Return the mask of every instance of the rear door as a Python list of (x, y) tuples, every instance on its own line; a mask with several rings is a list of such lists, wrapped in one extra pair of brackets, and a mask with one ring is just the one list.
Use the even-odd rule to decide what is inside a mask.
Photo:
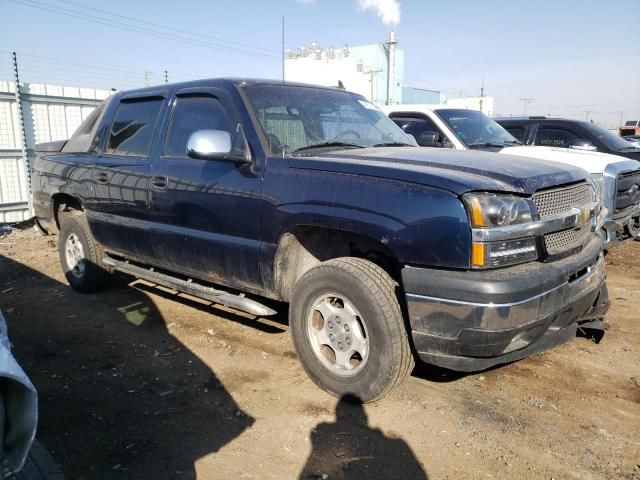
[(149, 260), (153, 258), (152, 239), (148, 233), (149, 207), (149, 178), (151, 170), (150, 160), (156, 132), (167, 96), (165, 90), (124, 96), (113, 107), (115, 111), (104, 139), (100, 152), (96, 155), (92, 173), (93, 193), (88, 205), (88, 214), (93, 234), (99, 242), (109, 250), (142, 260)]
[(172, 101), (161, 151), (154, 158), (150, 189), (151, 200), (150, 213), (154, 231), (154, 255), (167, 268), (215, 282), (257, 289), (261, 284), (259, 269), (260, 229), (260, 213), (262, 182), (261, 170), (255, 165), (240, 164), (230, 161), (192, 158), (187, 155), (187, 142), (191, 134), (198, 130), (224, 130), (230, 132), (235, 145), (239, 134), (239, 121), (232, 104), (225, 91), (212, 88), (189, 88), (177, 91)]

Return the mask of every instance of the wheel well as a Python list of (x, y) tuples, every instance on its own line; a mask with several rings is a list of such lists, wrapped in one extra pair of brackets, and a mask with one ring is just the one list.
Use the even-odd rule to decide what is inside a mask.
[(298, 280), (309, 270), (322, 262), (335, 258), (344, 257), (354, 257), (367, 259), (381, 267), (394, 279), (398, 280), (400, 276), (400, 268), (399, 263), (389, 248), (379, 241), (366, 236), (350, 232), (319, 227), (299, 226), (281, 235), (275, 257), (274, 264), (274, 276), (276, 292), (283, 301), (290, 301), (294, 287)]
[(76, 198), (67, 194), (57, 194), (52, 197), (52, 209), (56, 227), (59, 231), (60, 227), (60, 214), (63, 212), (67, 212), (74, 211), (83, 212), (84, 209), (80, 201)]

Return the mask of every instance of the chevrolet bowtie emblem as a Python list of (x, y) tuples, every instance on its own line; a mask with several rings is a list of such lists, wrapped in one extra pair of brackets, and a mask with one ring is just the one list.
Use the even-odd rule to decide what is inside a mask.
[(580, 211), (579, 220), (579, 224), (581, 225), (585, 225), (590, 222), (591, 216), (591, 209), (589, 208), (581, 208)]

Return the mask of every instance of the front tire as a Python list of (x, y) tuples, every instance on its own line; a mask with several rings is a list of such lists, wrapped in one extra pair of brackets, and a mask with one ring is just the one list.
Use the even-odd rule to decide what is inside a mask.
[(295, 349), (307, 374), (317, 385), (336, 396), (348, 394), (356, 395), (362, 402), (371, 402), (388, 394), (407, 377), (414, 365), (403, 315), (396, 294), (397, 284), (382, 268), (364, 259), (346, 257), (327, 261), (305, 273), (296, 285), (291, 302), (289, 317), (291, 332)]
[(97, 291), (104, 288), (109, 283), (110, 275), (104, 268), (102, 263), (103, 251), (91, 234), (86, 218), (83, 213), (65, 212), (60, 217), (60, 229), (58, 243), (59, 255), (64, 274), (72, 288), (85, 293)]

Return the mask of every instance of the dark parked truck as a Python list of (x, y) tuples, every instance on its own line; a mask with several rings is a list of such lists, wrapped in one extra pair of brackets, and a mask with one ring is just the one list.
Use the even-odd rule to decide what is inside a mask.
[(289, 303), (289, 320), (294, 346), (305, 370), (318, 385), (335, 395), (351, 393), (368, 402), (386, 395), (410, 373), (416, 356), (432, 364), (468, 372), (519, 359), (570, 340), (581, 326), (598, 328), (608, 305), (601, 237), (594, 232), (598, 207), (596, 193), (582, 169), (487, 152), (422, 149), (377, 108), (358, 95), (336, 89), (269, 81), (223, 79), (207, 80), (117, 93), (103, 103), (67, 142), (43, 146), (35, 166), (33, 203), (39, 224), (49, 232), (59, 232), (60, 261), (71, 287), (88, 293), (106, 286), (111, 272), (120, 271), (258, 315), (276, 313), (262, 297)]

